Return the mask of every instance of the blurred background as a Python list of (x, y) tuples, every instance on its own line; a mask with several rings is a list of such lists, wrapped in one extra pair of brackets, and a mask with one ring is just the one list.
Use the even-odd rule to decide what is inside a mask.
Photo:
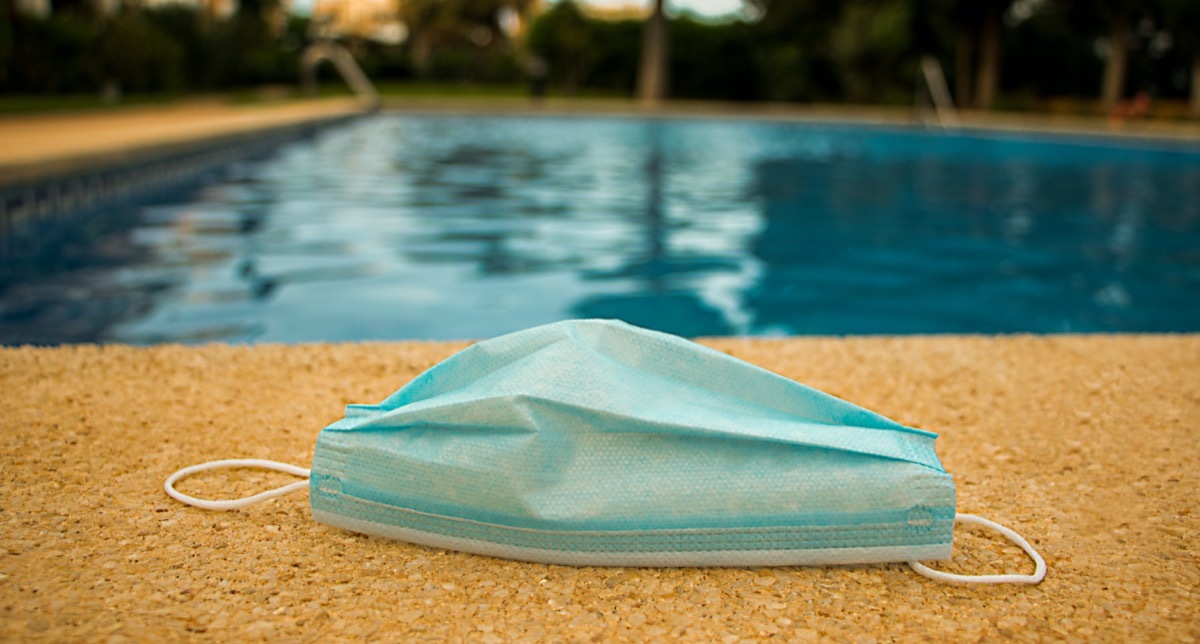
[[(125, 102), (202, 93), (230, 93), (246, 99), (293, 94), (299, 82), (300, 54), (313, 39), (334, 39), (351, 51), (384, 95), (450, 93), (657, 98), (911, 105), (923, 56), (939, 60), (955, 104), (967, 108), (1182, 118), (1200, 117), (1200, 2), (1189, 0), (699, 0), (465, 0), (0, 0), (0, 108), (11, 111)], [(325, 93), (345, 91), (339, 82), (323, 84)], [(333, 68), (323, 65), (321, 73), (335, 79)]]

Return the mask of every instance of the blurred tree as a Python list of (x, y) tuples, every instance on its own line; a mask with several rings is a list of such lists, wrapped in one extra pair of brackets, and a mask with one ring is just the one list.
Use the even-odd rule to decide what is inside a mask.
[(946, 28), (940, 24), (944, 21), (954, 33), (954, 64), (951, 75), (954, 87), (955, 102), (961, 106), (971, 105), (980, 109), (989, 109), (995, 102), (1000, 83), (1004, 16), (1014, 0), (930, 0), (922, 12), (926, 20), (937, 24), (929, 29), (935, 32)]
[(874, 0), (870, 2), (844, 3), (839, 20), (830, 37), (830, 54), (837, 69), (846, 98), (855, 102), (878, 100), (898, 89), (907, 98), (911, 91), (912, 70), (902, 71), (901, 66), (907, 59), (911, 60), (912, 36), (912, 2), (908, 0)]
[[(1056, 0), (1064, 5), (1076, 29), (1076, 38), (1092, 43), (1096, 54), (1104, 62), (1100, 91), (1100, 103), (1103, 110), (1111, 113), (1128, 93), (1131, 84), (1139, 91), (1145, 91), (1153, 86), (1154, 67), (1161, 67), (1161, 60), (1150, 62), (1146, 57), (1149, 42), (1155, 37), (1156, 25), (1163, 23), (1166, 2), (1162, 0), (1091, 0), (1086, 2)], [(1130, 71), (1137, 72), (1131, 79)], [(1183, 33), (1189, 29), (1182, 25)], [(1195, 0), (1190, 0), (1189, 4), (1195, 4)]]
[(829, 52), (829, 38), (841, 16), (839, 4), (817, 0), (755, 0), (756, 9), (761, 12), (761, 17), (753, 27), (759, 64), (766, 91), (766, 98), (773, 100), (815, 100), (837, 98), (840, 93), (840, 83)]
[(1138, 4), (1138, 0), (1093, 0), (1091, 7), (1107, 20), (1110, 26), (1108, 41), (1108, 51), (1106, 59), (1101, 92), (1101, 105), (1106, 111), (1112, 109), (1124, 93), (1129, 54), (1129, 44), (1131, 33), (1131, 27)]
[(242, 86), (273, 82), (290, 81), (296, 78), (298, 65), (295, 53), (284, 50), (284, 25), (275, 22), (280, 16), (280, 0), (240, 0), (236, 14), (230, 19), (213, 24), (204, 31), (203, 57), (206, 63), (201, 81), (204, 85), (214, 87)]
[(670, 84), (671, 95), (677, 97), (734, 100), (752, 100), (761, 97), (761, 80), (754, 56), (755, 42), (751, 26), (743, 22), (712, 24), (697, 21), (685, 15), (672, 21), (671, 27)]
[[(613, 90), (636, 97), (642, 45), (645, 34), (645, 21), (629, 19), (613, 21), (587, 18), (576, 6), (564, 0), (536, 19), (530, 31), (529, 46), (532, 52), (550, 62), (550, 82), (576, 94), (582, 87)], [(670, 21), (671, 41), (677, 45), (670, 48), (668, 76), (671, 80), (671, 95), (680, 97), (718, 99), (749, 100), (762, 98), (762, 87), (755, 51), (755, 28), (743, 22), (710, 24), (685, 16)]]
[(977, 12), (982, 14), (978, 29), (976, 43), (978, 58), (974, 80), (974, 95), (973, 106), (978, 109), (989, 109), (994, 105), (1000, 80), (1002, 16), (1011, 4), (1011, 0), (980, 0), (975, 3)]
[(549, 63), (549, 76), (556, 82), (564, 85), (568, 93), (576, 94), (585, 83), (592, 68), (601, 56), (602, 43), (597, 41), (593, 25), (572, 0), (562, 0), (538, 18), (531, 27), (528, 39), (530, 49)]
[(178, 4), (170, 4), (145, 9), (143, 13), (146, 19), (151, 25), (179, 47), (180, 64), (183, 83), (192, 87), (198, 87), (205, 76), (205, 68), (210, 64), (204, 52), (206, 34), (202, 28), (203, 15), (193, 8)]
[(446, 31), (451, 30), (454, 26), (445, 24), (444, 3), (434, 0), (401, 0), (397, 11), (407, 27), (411, 54), (414, 68), (421, 74), (428, 69), (432, 51), (438, 40), (444, 39)]
[(430, 75), (437, 49), (459, 50), (459, 55), (465, 50), (502, 47), (508, 44), (508, 36), (500, 26), (499, 21), (506, 8), (521, 16), (527, 15), (535, 0), (398, 0), (397, 12), (408, 29), (408, 44), (413, 67), (420, 76)]
[(1190, 58), (1190, 89), (1189, 112), (1195, 118), (1200, 118), (1200, 0), (1162, 0), (1164, 8), (1164, 18), (1175, 47), (1184, 55)]
[[(592, 58), (587, 75), (587, 86), (617, 91), (628, 96), (635, 96), (638, 69), (642, 42), (644, 35), (644, 21), (632, 19), (614, 20), (588, 20), (591, 42), (596, 44), (590, 54)], [(680, 65), (674, 57), (681, 53), (681, 48), (673, 48), (670, 74), (674, 79), (680, 72)]]
[(19, 18), (16, 8), (16, 0), (0, 0), (0, 88), (8, 87), (10, 82), (10, 68), (14, 61), (14, 27)]
[(280, 0), (238, 0), (237, 7), (236, 16), (246, 21), (259, 26), (265, 34), (270, 17), (275, 10), (279, 8), (280, 4)]
[(1006, 18), (1007, 27), (1004, 41), (1005, 64), (1002, 70), (1002, 86), (1006, 92), (1032, 97), (1093, 96), (1099, 92), (1102, 66), (1095, 53), (1093, 38), (1085, 34), (1081, 37), (1081, 23), (1066, 2), (1041, 2), (1025, 4), (1015, 3)]
[(97, 63), (93, 56), (96, 43), (96, 34), (91, 19), (75, 15), (52, 15), (46, 18), (33, 18), (15, 13), (9, 14), (6, 26), (8, 30), (7, 43), (3, 42), (5, 29), (0, 26), (0, 62), (4, 62), (0, 77), (0, 87), (6, 90), (45, 93), (58, 93), (95, 90), (99, 87)]
[[(637, 95), (665, 95), (668, 77), (671, 95), (694, 98), (735, 99), (894, 101), (910, 98), (917, 59), (926, 54), (956, 61), (949, 74), (960, 104), (992, 105), (1002, 89), (1009, 105), (1048, 96), (1098, 96), (1111, 107), (1135, 90), (1172, 99), (1190, 95), (1192, 112), (1200, 117), (1200, 0), (847, 0), (839, 4), (811, 0), (744, 0), (757, 21), (711, 24), (684, 17), (667, 21), (657, 0), (651, 21), (589, 19), (569, 0), (561, 0), (537, 18), (524, 34), (523, 46), (550, 62), (549, 81), (574, 93), (587, 86)], [(96, 91), (109, 79), (118, 79), (126, 91), (204, 89), (293, 80), (304, 31), (303, 20), (276, 30), (282, 0), (243, 0), (234, 16), (221, 20), (184, 5), (128, 4), (139, 9), (109, 16), (96, 12), (96, 0), (53, 0), (54, 14), (42, 18), (20, 13), (17, 0), (0, 0), (0, 90), (34, 92)], [(405, 46), (356, 45), (365, 68), (376, 74), (510, 82), (521, 78), (521, 29), (511, 16), (527, 14), (534, 0), (404, 0), (400, 7), (411, 34)], [(651, 63), (661, 55), (668, 62), (652, 84)], [(419, 73), (408, 60), (423, 63)]]
[(94, 0), (51, 0), (51, 14), (62, 17), (66, 16), (82, 18), (92, 18), (97, 16), (97, 2)]
[(98, 52), (103, 78), (117, 81), (122, 91), (144, 92), (149, 91), (179, 91), (184, 85), (182, 66), (183, 52), (181, 47), (160, 31), (140, 11), (127, 11), (119, 15), (109, 26), (98, 42)]
[(638, 76), (638, 98), (645, 103), (655, 103), (667, 98), (669, 91), (668, 61), (669, 57), (669, 25), (664, 12), (664, 0), (654, 0), (650, 16), (646, 19)]

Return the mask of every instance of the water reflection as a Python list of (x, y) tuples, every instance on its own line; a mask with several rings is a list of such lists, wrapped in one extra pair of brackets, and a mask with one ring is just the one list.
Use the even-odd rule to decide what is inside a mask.
[(657, 122), (646, 125), (646, 160), (644, 164), (646, 197), (641, 238), (629, 240), (630, 251), (624, 255), (619, 265), (604, 270), (587, 272), (587, 278), (598, 281), (616, 281), (623, 285), (625, 290), (585, 297), (573, 306), (572, 312), (576, 317), (621, 319), (639, 326), (688, 336), (729, 334), (731, 328), (720, 312), (702, 302), (697, 291), (685, 287), (677, 288), (673, 283), (690, 273), (702, 273), (723, 268), (720, 258), (694, 257), (673, 257), (668, 244), (669, 232), (664, 194), (665, 159), (663, 126)]
[(209, 186), (111, 216), (127, 223), (60, 250), (47, 274), (0, 292), (1, 342), (318, 341), (412, 338), (480, 338), (569, 317), (611, 317), (688, 336), (736, 334), (1200, 330), (1200, 165), (1195, 152), (1107, 148), (1091, 144), (830, 126), (701, 121), (380, 116), (283, 149), (273, 159), (233, 166)]

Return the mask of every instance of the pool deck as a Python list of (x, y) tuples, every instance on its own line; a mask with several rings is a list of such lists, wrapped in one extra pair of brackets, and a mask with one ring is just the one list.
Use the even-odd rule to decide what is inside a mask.
[(195, 100), (160, 106), (140, 106), (109, 110), (0, 116), (0, 185), (114, 163), (157, 151), (200, 143), (219, 137), (249, 135), (271, 129), (340, 118), (362, 111), (357, 101), (343, 99), (259, 104), (238, 106), (217, 100)]
[[(459, 347), (461, 342), (314, 345), (7, 348), (0, 351), (0, 634), (3, 641), (330, 640), (543, 641), (737, 641), (777, 637), (791, 641), (1194, 641), (1200, 637), (1200, 440), (1200, 335), (1056, 336), (721, 339), (708, 344), (911, 425), (939, 431), (939, 456), (956, 479), (959, 510), (989, 517), (1024, 533), (1048, 560), (1049, 574), (1040, 586), (948, 586), (919, 577), (904, 565), (722, 569), (580, 568), (513, 562), (362, 536), (312, 522), (304, 492), (226, 514), (182, 506), (162, 493), (162, 480), (179, 467), (217, 458), (254, 457), (308, 464), (318, 431), (352, 402), (376, 402)], [(960, 528), (949, 570), (978, 573), (1032, 570), (1019, 550), (985, 534)], [(189, 478), (181, 488), (202, 496), (239, 495), (284, 482), (288, 477), (243, 471)]]

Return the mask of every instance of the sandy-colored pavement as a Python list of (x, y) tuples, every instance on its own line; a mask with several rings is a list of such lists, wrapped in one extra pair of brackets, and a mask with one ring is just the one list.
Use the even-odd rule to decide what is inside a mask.
[(219, 101), (191, 101), (163, 106), (147, 106), (98, 111), (0, 116), (0, 181), (106, 163), (124, 156), (163, 147), (204, 141), (214, 137), (255, 133), (267, 129), (326, 119), (355, 113), (362, 110), (357, 102), (349, 99), (333, 99), (238, 106)]
[[(1015, 528), (1031, 540), (1049, 562), (1049, 574), (1039, 586), (967, 587), (933, 583), (901, 565), (727, 569), (576, 568), (501, 560), (368, 537), (312, 522), (304, 492), (226, 514), (181, 505), (162, 493), (163, 478), (179, 467), (222, 457), (259, 457), (307, 465), (320, 428), (341, 416), (344, 403), (376, 403), (462, 344), (417, 343), (275, 346), (0, 348), (0, 639), (7, 641), (247, 641), (664, 641), (815, 640), (861, 642), (990, 641), (1194, 641), (1200, 637), (1200, 440), (1200, 335), (1175, 336), (1068, 336), (722, 339), (708, 344), (912, 425), (940, 432), (938, 454), (957, 482), (959, 511), (981, 514)], [(941, 567), (958, 572), (1029, 572), (1033, 566), (1016, 548), (986, 534), (959, 528), (953, 561)], [(204, 496), (246, 494), (290, 479), (243, 470), (188, 478), (182, 490)]]

